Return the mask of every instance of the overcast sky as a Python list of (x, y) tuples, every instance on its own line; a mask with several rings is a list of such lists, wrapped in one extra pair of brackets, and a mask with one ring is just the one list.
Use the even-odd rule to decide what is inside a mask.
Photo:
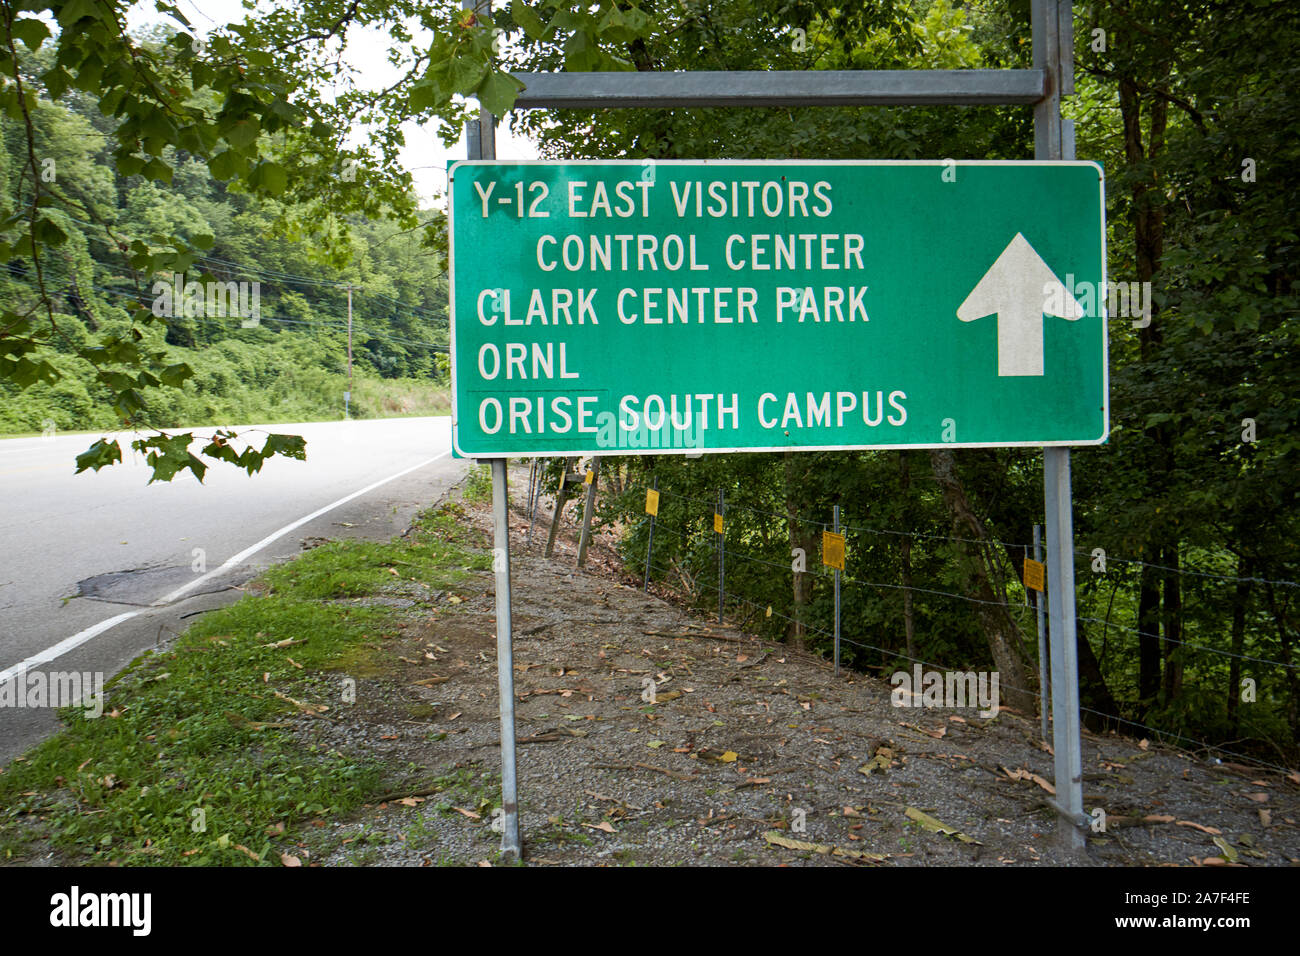
[[(447, 147), (437, 136), (434, 124), (406, 123), (403, 128), (407, 143), (401, 154), (402, 163), (411, 174), (423, 203), (431, 203), (445, 191), (445, 166), (447, 159), (465, 158), (465, 141)], [(397, 80), (398, 72), (387, 60), (389, 38), (379, 30), (352, 31), (345, 55), (345, 60), (358, 71), (366, 86), (379, 89)], [(243, 21), (247, 13), (239, 0), (175, 0), (190, 19), (196, 33), (201, 35), (227, 23)], [(527, 139), (512, 136), (505, 127), (498, 129), (497, 156), (501, 159), (536, 159), (536, 146)], [(131, 9), (127, 22), (131, 28), (171, 21), (155, 11), (153, 0), (140, 0)]]

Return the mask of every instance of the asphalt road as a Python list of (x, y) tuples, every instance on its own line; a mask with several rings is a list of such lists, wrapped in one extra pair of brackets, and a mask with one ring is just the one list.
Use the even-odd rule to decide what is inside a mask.
[[(147, 484), (151, 470), (129, 450), (130, 435), (121, 436), (125, 462), (97, 473), (74, 474), (74, 459), (96, 436), (79, 435), (0, 440), (0, 683), (30, 689), (36, 672), (102, 673), (105, 681), (140, 653), (181, 633), (191, 617), (239, 597), (239, 587), (267, 565), (300, 552), (304, 538), (359, 537), (386, 539), (406, 528), (412, 514), (435, 501), (464, 475), (468, 463), (450, 457), (450, 418), (422, 418), (249, 427), (303, 436), (307, 441), (307, 462), (273, 459), (254, 477), (230, 466), (214, 464), (201, 484), (186, 472), (169, 483)], [(0, 693), (0, 763), (23, 751), (58, 726), (53, 709), (6, 706)]]

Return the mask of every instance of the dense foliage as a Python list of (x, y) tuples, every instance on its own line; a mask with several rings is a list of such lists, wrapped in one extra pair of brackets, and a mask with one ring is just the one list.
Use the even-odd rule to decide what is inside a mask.
[[(1299, 247), (1296, 242), (1298, 122), (1288, 98), (1300, 63), (1300, 23), (1293, 5), (1273, 1), (1233, 5), (1186, 2), (1075, 4), (1077, 93), (1063, 107), (1076, 122), (1079, 159), (1101, 160), (1107, 172), (1110, 277), (1152, 284), (1154, 311), (1149, 325), (1111, 318), (1112, 434), (1108, 445), (1074, 454), (1080, 669), (1085, 718), (1091, 725), (1148, 734), (1126, 720), (1191, 738), (1227, 741), (1274, 759), (1300, 739), (1297, 518), (1300, 367), (1295, 360)], [(627, 460), (604, 464), (622, 493), (606, 499), (605, 518), (629, 528), (623, 543), (633, 564), (645, 561), (645, 489), (654, 477), (664, 494), (654, 548), (655, 575), (713, 607), (718, 599), (713, 504), (721, 490), (727, 504), (727, 594), (734, 614), (825, 651), (831, 644), (831, 575), (819, 566), (820, 536), (837, 503), (850, 530), (842, 626), (846, 659), (888, 674), (916, 658), (942, 667), (997, 666), (1012, 705), (1036, 711), (1036, 693), (1034, 616), (1018, 581), (1042, 508), (1042, 456), (1027, 449)], [(671, 34), (628, 50), (643, 69), (1000, 68), (1029, 65), (1028, 3), (934, 1), (825, 8), (747, 1), (690, 8)], [(548, 155), (655, 157), (1033, 158), (1031, 116), (1023, 109), (865, 109), (620, 111), (524, 117)], [(534, 68), (558, 67), (560, 51), (542, 48), (531, 56)], [(1017, 660), (998, 659), (997, 638), (1011, 633)], [(807, 552), (808, 574), (792, 570), (794, 548)]]

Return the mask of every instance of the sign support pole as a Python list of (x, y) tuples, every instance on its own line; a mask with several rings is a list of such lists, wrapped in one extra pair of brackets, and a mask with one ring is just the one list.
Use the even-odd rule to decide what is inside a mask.
[[(522, 857), (519, 828), (516, 762), (515, 705), (511, 611), (512, 607), (509, 536), (507, 462), (506, 458), (495, 458), (490, 461), (493, 487), (495, 599), (497, 626), (497, 662), (500, 720), (501, 782), (502, 786), (501, 851), (503, 862), (516, 862)], [(495, 118), (480, 104), (478, 118), (467, 123), (467, 159), (495, 160)], [(462, 7), (490, 14), (491, 0), (462, 0)]]
[[(1047, 540), (1051, 675), (1056, 804), (1061, 820), (1060, 834), (1064, 847), (1074, 850), (1084, 847), (1080, 721), (1078, 679), (1070, 459), (1069, 447), (1044, 447), (1044, 473)], [(1073, 41), (1071, 0), (1033, 0), (1031, 9), (1034, 65), (1046, 72), (1049, 92), (1034, 108), (1035, 160), (1074, 160), (1072, 125), (1067, 129), (1060, 115), (1061, 93), (1073, 91)]]
[(509, 533), (506, 458), (491, 459), (493, 484), (494, 536), (494, 560), (497, 630), (497, 659), (500, 718), (500, 733), (502, 768), (502, 857), (507, 862), (517, 861), (521, 854), (518, 813), (515, 724), (515, 699), (513, 669)]

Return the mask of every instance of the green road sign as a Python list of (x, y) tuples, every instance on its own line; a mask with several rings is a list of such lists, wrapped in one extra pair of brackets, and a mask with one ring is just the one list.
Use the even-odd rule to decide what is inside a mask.
[(1108, 432), (1103, 175), (1098, 165), (1083, 162), (457, 162), (451, 168), (451, 279), (454, 448), (466, 457), (1099, 444)]

